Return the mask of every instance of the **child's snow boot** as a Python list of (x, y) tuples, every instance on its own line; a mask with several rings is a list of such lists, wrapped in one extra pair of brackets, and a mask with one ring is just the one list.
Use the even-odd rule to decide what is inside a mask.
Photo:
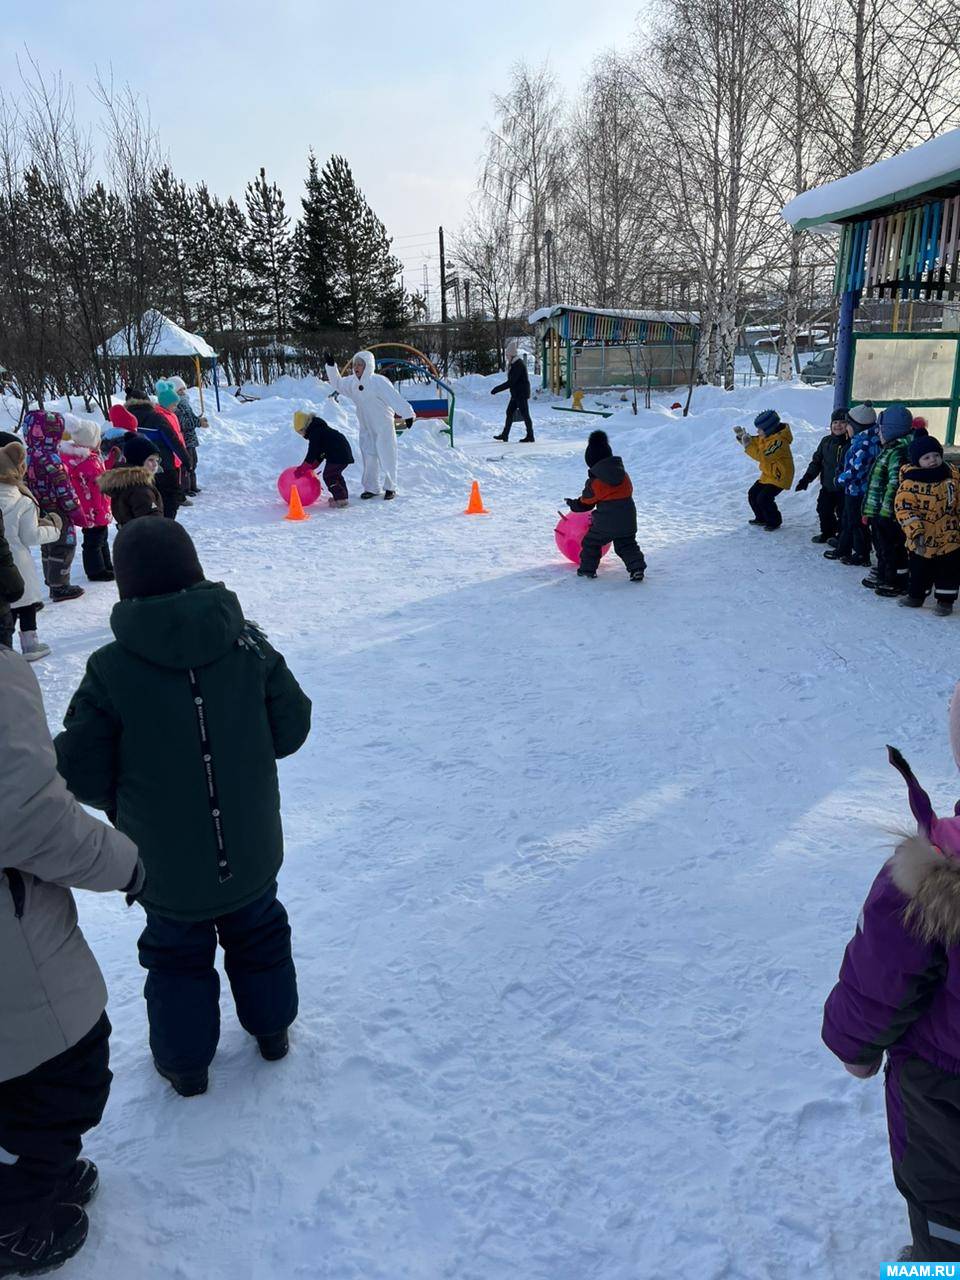
[(82, 1208), (73, 1204), (56, 1205), (45, 1224), (29, 1224), (0, 1235), (0, 1276), (27, 1276), (43, 1274), (57, 1269), (79, 1252), (86, 1240), (89, 1226), (87, 1215)]
[(288, 1030), (284, 1030), (270, 1035), (257, 1036), (257, 1042), (261, 1056), (268, 1061), (278, 1061), (286, 1057), (289, 1050), (289, 1043)]
[(830, 534), (822, 533), (812, 537), (811, 542), (815, 544), (823, 544), (828, 543), (830, 539)]
[(578, 568), (576, 576), (585, 578), (594, 579), (597, 577), (596, 571), (594, 572)]
[(630, 581), (635, 582), (643, 582), (645, 574), (643, 569), (635, 569), (630, 574)]
[(898, 584), (893, 585), (881, 584), (875, 587), (876, 595), (886, 598), (893, 598), (898, 597), (904, 594), (905, 588)]
[(848, 566), (865, 567), (870, 567), (870, 562), (869, 558), (865, 558), (857, 555), (848, 554), (841, 557), (841, 563)]
[(50, 587), (50, 595), (52, 602), (57, 603), (77, 599), (84, 594), (84, 589), (78, 585), (70, 585)]
[(900, 599), (899, 602), (900, 607), (913, 608), (922, 608), (924, 603), (922, 598), (918, 599), (907, 595)]
[(155, 1062), (155, 1066), (158, 1073), (169, 1082), (176, 1092), (182, 1097), (189, 1097), (198, 1096), (206, 1093), (208, 1086), (208, 1071), (189, 1073), (180, 1073), (168, 1071)]
[(937, 601), (934, 608), (934, 612), (938, 616), (944, 617), (951, 616), (953, 611), (953, 603), (946, 601)]
[(59, 1187), (57, 1195), (58, 1203), (81, 1206), (85, 1206), (93, 1200), (99, 1188), (99, 1173), (97, 1167), (93, 1161), (81, 1158), (76, 1163), (72, 1172)]
[(823, 553), (824, 558), (832, 561), (835, 560), (842, 560), (846, 554), (838, 551), (834, 548), (831, 548)]
[(862, 586), (868, 589), (876, 590), (880, 584), (879, 577), (872, 573), (860, 581)]
[(20, 646), (23, 657), (29, 662), (37, 661), (49, 655), (51, 651), (48, 646), (39, 641), (37, 631), (20, 632)]

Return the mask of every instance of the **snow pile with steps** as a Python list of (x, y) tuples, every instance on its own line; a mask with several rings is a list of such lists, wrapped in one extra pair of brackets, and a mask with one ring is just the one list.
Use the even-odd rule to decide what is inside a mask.
[[(201, 498), (183, 515), (209, 575), (235, 587), (314, 699), (314, 732), (305, 750), (281, 765), (287, 850), (280, 891), (292, 917), (303, 1008), (284, 1064), (262, 1063), (224, 996), (223, 1034), (207, 1097), (183, 1102), (152, 1071), (135, 949), (142, 916), (115, 899), (81, 895), (81, 918), (110, 984), (115, 1085), (104, 1125), (87, 1143), (104, 1176), (88, 1247), (70, 1271), (79, 1280), (148, 1276), (153, 1280), (630, 1280), (668, 1266), (711, 1280), (845, 1279), (896, 1255), (907, 1225), (889, 1173), (880, 1082), (854, 1082), (819, 1044), (820, 1010), (869, 884), (908, 813), (901, 783), (885, 761), (885, 742), (897, 742), (943, 804), (957, 791), (945, 733), (945, 703), (958, 674), (956, 621), (901, 610), (861, 589), (857, 570), (827, 563), (813, 546), (815, 493), (785, 495), (785, 527), (773, 536), (748, 528), (745, 491), (757, 474), (730, 431), (772, 404), (794, 427), (799, 470), (829, 421), (831, 389), (699, 390), (686, 421), (658, 394), (651, 409), (604, 419), (554, 412), (543, 394), (533, 403), (537, 445), (495, 443), (507, 399), (488, 394), (496, 378), (458, 386), (458, 450), (423, 423), (401, 440), (398, 500), (313, 508), (306, 524), (285, 523), (275, 474), (302, 456), (291, 412), (326, 404), (322, 384), (263, 387), (255, 404), (226, 400), (201, 448)], [(595, 582), (579, 581), (552, 543), (557, 507), (582, 486), (585, 435), (605, 426), (634, 478), (649, 577), (636, 587), (611, 555)], [(37, 669), (55, 725), (92, 649), (107, 640), (112, 588), (93, 585), (79, 603), (45, 609), (39, 625), (55, 653)], [(471, 479), (479, 480), (489, 517), (463, 517)]]

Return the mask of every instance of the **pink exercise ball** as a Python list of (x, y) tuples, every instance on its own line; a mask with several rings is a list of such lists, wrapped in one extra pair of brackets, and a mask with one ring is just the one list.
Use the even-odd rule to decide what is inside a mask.
[[(592, 519), (592, 512), (571, 512), (561, 516), (555, 530), (555, 539), (558, 548), (565, 557), (575, 564), (579, 564), (583, 539), (590, 527)], [(609, 542), (602, 549), (602, 555), (606, 555), (610, 548)]]
[(295, 475), (296, 467), (289, 467), (280, 474), (277, 483), (278, 492), (285, 503), (289, 502), (294, 483), (297, 487), (302, 505), (307, 507), (315, 503), (322, 494), (322, 485), (320, 480), (313, 471), (299, 477)]

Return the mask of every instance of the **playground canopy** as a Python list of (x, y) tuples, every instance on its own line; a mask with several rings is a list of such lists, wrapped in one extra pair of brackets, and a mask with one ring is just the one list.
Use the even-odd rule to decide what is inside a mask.
[(217, 404), (219, 410), (219, 390), (217, 374), (217, 354), (203, 338), (187, 331), (161, 312), (152, 309), (144, 312), (139, 319), (114, 334), (104, 345), (104, 352), (107, 357), (122, 363), (127, 360), (144, 360), (153, 362), (188, 361), (196, 368), (197, 385), (200, 386), (200, 370), (203, 365), (210, 366)]
[[(947, 444), (954, 443), (960, 406), (960, 331), (914, 329), (914, 305), (918, 300), (938, 302), (954, 299), (960, 288), (960, 132), (955, 130), (850, 176), (798, 195), (786, 205), (781, 214), (796, 230), (815, 229), (839, 231), (834, 289), (840, 300), (836, 355), (835, 405), (844, 409), (855, 400), (870, 399), (879, 407), (901, 399), (927, 419), (929, 430)], [(891, 302), (891, 332), (855, 333), (856, 313), (863, 297), (886, 299)]]
[(569, 394), (575, 389), (601, 389), (616, 386), (675, 386), (690, 380), (696, 356), (700, 319), (697, 313), (654, 310), (629, 311), (560, 304), (536, 310), (527, 317), (542, 345), (543, 386), (557, 394), (564, 386)]

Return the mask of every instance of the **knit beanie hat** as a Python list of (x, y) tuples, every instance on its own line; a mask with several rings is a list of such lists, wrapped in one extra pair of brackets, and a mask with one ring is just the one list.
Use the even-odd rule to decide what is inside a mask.
[(174, 376), (167, 380), (177, 393), (179, 394), (186, 391), (186, 384), (183, 378), (178, 376)]
[(0, 431), (0, 446), (4, 446), (11, 443), (23, 443), (20, 436), (4, 431)]
[(613, 452), (606, 432), (602, 430), (596, 430), (590, 433), (584, 456), (585, 462), (588, 467), (592, 467), (599, 461), (613, 456)]
[(179, 398), (175, 389), (170, 381), (158, 381), (156, 385), (156, 393), (158, 402), (162, 407), (169, 408), (173, 408), (178, 402)]
[(116, 428), (131, 432), (136, 432), (138, 428), (138, 421), (135, 415), (128, 410), (124, 405), (113, 404), (108, 413), (108, 417), (112, 425)]
[(909, 459), (914, 466), (919, 465), (920, 459), (928, 453), (938, 453), (942, 458), (943, 454), (943, 446), (939, 440), (927, 433), (916, 435), (909, 447)]
[(134, 386), (128, 386), (125, 390), (125, 398), (127, 402), (138, 400), (145, 401), (149, 401), (150, 398), (146, 390), (142, 386), (136, 385)]
[(101, 427), (91, 419), (75, 418), (69, 426), (70, 436), (74, 443), (84, 448), (98, 449), (101, 439)]
[(913, 428), (913, 416), (907, 407), (901, 403), (896, 403), (884, 409), (881, 413), (879, 419), (881, 438), (885, 444), (907, 435)]
[(159, 457), (159, 450), (156, 445), (145, 436), (131, 433), (122, 439), (120, 446), (126, 465), (133, 467), (142, 467), (148, 458), (155, 455)]
[(876, 412), (871, 403), (868, 401), (853, 407), (848, 412), (848, 416), (853, 423), (862, 428), (866, 428), (875, 424), (877, 419)]
[(183, 590), (204, 580), (204, 574), (193, 542), (185, 527), (172, 520), (154, 517), (131, 520), (121, 528), (114, 542), (113, 553), (117, 587), (121, 599), (140, 598), (170, 594)]
[(768, 409), (757, 415), (754, 421), (754, 427), (760, 432), (765, 435), (771, 434), (779, 428), (781, 424), (781, 420), (779, 415), (774, 409)]
[(846, 410), (842, 408), (836, 408), (832, 411), (831, 418), (831, 423), (838, 422), (842, 422), (846, 423), (848, 420), (848, 414)]

